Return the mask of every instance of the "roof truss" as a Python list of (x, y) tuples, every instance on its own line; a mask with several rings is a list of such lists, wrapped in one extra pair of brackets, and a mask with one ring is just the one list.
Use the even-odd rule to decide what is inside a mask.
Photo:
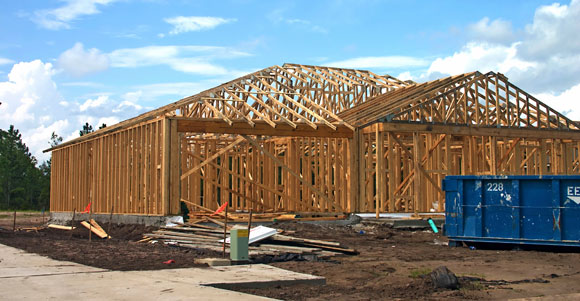
[(409, 85), (390, 76), (380, 76), (368, 71), (289, 64), (282, 66), (275, 66), (261, 70), (249, 76), (222, 86), (219, 90), (198, 95), (197, 99), (185, 103), (171, 116), (178, 116), (198, 119), (203, 118), (210, 118), (222, 120), (231, 126), (234, 120), (243, 120), (253, 127), (256, 121), (262, 121), (275, 128), (278, 122), (282, 122), (294, 128), (298, 127), (297, 123), (303, 123), (316, 130), (320, 124), (336, 130), (335, 124), (343, 124), (353, 129), (349, 124), (344, 122), (337, 114), (342, 111), (362, 103), (373, 96)]
[(475, 76), (468, 81), (451, 89), (444, 90), (427, 100), (422, 101), (405, 110), (395, 113), (391, 120), (414, 122), (446, 124), (459, 124), (473, 126), (519, 128), (523, 127), (528, 128), (570, 130), (580, 130), (578, 124), (548, 106), (524, 91), (509, 82), (505, 76), (492, 72)]

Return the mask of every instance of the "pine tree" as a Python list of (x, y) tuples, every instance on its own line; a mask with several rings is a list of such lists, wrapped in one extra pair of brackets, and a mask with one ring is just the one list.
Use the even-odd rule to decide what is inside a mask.
[(39, 187), (36, 185), (39, 179), (40, 172), (36, 167), (36, 160), (29, 151), (28, 147), (22, 142), (22, 138), (20, 132), (11, 125), (8, 131), (0, 130), (0, 186), (2, 202), (1, 201), (0, 206), (7, 208), (18, 208), (27, 209), (33, 206), (37, 199)]
[(94, 130), (92, 126), (87, 121), (83, 126), (82, 130), (79, 131), (79, 135), (82, 136), (89, 133), (94, 132)]

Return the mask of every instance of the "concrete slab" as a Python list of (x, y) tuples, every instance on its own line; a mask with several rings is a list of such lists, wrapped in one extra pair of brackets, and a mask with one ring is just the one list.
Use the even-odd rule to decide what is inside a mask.
[(166, 279), (172, 278), (175, 281), (194, 282), (200, 285), (231, 289), (236, 287), (255, 288), (259, 288), (282, 285), (301, 284), (303, 283), (317, 285), (324, 285), (326, 281), (324, 277), (298, 273), (263, 264), (248, 265), (224, 266), (201, 269), (192, 268), (182, 269), (130, 272), (131, 273), (137, 273), (142, 275), (151, 274), (151, 277), (160, 277)]
[(89, 300), (141, 300), (145, 299), (168, 300), (220, 300), (234, 298), (238, 300), (265, 300), (266, 298), (221, 289), (223, 288), (250, 287), (260, 287), (301, 283), (324, 284), (326, 280), (322, 277), (297, 273), (265, 265), (251, 265), (178, 269), (151, 271), (110, 271), (68, 262), (58, 261), (2, 245), (0, 245), (0, 290), (6, 299)]
[(231, 261), (229, 259), (223, 258), (202, 258), (198, 259), (195, 259), (195, 263), (202, 264), (206, 264), (213, 267), (218, 266), (229, 266), (231, 265)]
[(87, 266), (71, 262), (56, 261), (46, 257), (33, 254), (14, 248), (6, 246), (0, 244), (0, 279), (9, 277), (28, 276), (35, 276), (61, 274), (66, 274), (85, 273), (106, 271), (107, 270)]
[(268, 300), (266, 298), (210, 287), (196, 285), (191, 283), (176, 281), (172, 279), (152, 278), (132, 272), (102, 272), (71, 275), (58, 275), (34, 277), (25, 277), (3, 278), (0, 282), (0, 287), (3, 297), (14, 300), (28, 299), (33, 300), (45, 299), (50, 300), (193, 300)]

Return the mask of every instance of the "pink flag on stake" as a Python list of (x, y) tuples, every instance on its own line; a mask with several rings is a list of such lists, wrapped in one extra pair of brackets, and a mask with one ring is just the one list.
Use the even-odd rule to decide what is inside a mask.
[(228, 204), (228, 202), (226, 202), (216, 210), (211, 216), (218, 214), (224, 210)]
[(86, 208), (84, 209), (86, 210), (80, 213), (89, 213), (90, 211), (91, 203), (93, 202), (89, 202)]

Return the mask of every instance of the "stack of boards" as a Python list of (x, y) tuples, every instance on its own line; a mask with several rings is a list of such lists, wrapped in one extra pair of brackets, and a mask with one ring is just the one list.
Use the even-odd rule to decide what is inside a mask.
[[(268, 235), (262, 236), (260, 240), (250, 243), (249, 248), (249, 258), (267, 255), (274, 256), (288, 254), (314, 255), (318, 258), (322, 259), (344, 254), (353, 255), (358, 253), (355, 249), (351, 249), (336, 242), (308, 239), (289, 236), (290, 233), (275, 229), (259, 226), (250, 230), (250, 239), (252, 242), (252, 233), (259, 228), (273, 230)], [(144, 238), (139, 242), (161, 242), (165, 244), (174, 245), (187, 248), (202, 249), (207, 249), (221, 252), (223, 249), (224, 225), (220, 223), (218, 227), (208, 225), (194, 224), (181, 224), (174, 227), (163, 227), (151, 233), (144, 234)], [(232, 228), (228, 226), (228, 231)]]

